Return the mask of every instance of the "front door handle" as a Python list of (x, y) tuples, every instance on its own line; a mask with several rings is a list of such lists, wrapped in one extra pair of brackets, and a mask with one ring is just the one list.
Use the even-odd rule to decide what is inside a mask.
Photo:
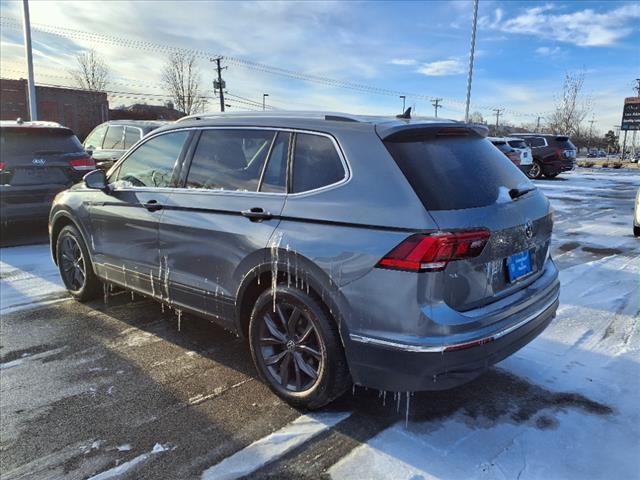
[(148, 211), (153, 212), (160, 210), (164, 207), (156, 201), (158, 200), (150, 200), (144, 204), (144, 206)]
[(274, 216), (269, 212), (263, 209), (258, 207), (253, 208), (241, 211), (241, 213), (244, 217), (248, 218), (252, 221), (261, 221), (270, 219)]

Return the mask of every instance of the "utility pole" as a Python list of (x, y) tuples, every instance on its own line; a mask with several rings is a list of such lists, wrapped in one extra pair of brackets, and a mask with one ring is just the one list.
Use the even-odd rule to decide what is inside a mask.
[(638, 78), (637, 80), (636, 78), (637, 86), (634, 87), (634, 90), (636, 90), (638, 98), (639, 96), (640, 98), (640, 78)]
[(214, 89), (218, 89), (220, 100), (220, 108), (221, 112), (225, 112), (224, 94), (223, 90), (226, 86), (226, 84), (222, 78), (221, 73), (223, 69), (228, 67), (221, 67), (221, 63), (222, 57), (219, 57), (214, 59), (210, 59), (210, 61), (215, 61), (217, 65), (217, 80), (214, 80)]
[(495, 113), (496, 117), (496, 135), (499, 125), (499, 119), (500, 115), (504, 110), (505, 109), (496, 108), (492, 110), (497, 113)]
[(263, 110), (264, 112), (266, 108), (266, 104), (265, 99), (270, 95), (266, 93), (263, 93), (262, 98), (262, 104)]
[(536, 132), (537, 134), (540, 130), (540, 124), (541, 116), (537, 116), (536, 128)]
[(37, 121), (37, 104), (34, 80), (31, 38), (30, 23), (28, 0), (23, 0), (23, 17), (24, 37), (28, 75), (28, 101), (29, 105), (30, 121)]
[(438, 109), (443, 107), (442, 106), (440, 103), (442, 100), (442, 98), (434, 98), (436, 99), (431, 99), (432, 105), (434, 106), (435, 112), (435, 118), (438, 118)]
[(402, 109), (401, 113), (404, 113), (406, 104), (406, 96), (404, 95), (400, 95), (399, 98), (401, 98), (403, 103)]
[(470, 56), (468, 73), (467, 90), (466, 102), (465, 111), (465, 123), (469, 123), (469, 113), (471, 92), (472, 78), (474, 58), (476, 35), (477, 17), (478, 9), (478, 4), (479, 0), (474, 0), (474, 9), (472, 25), (471, 45), (470, 50)]

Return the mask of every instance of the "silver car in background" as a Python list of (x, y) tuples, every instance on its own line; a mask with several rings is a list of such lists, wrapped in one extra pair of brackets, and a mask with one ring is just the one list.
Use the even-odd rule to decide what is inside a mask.
[(272, 112), (264, 113), (195, 115), (154, 131), (125, 154), (106, 175), (100, 169), (85, 175), (84, 182), (56, 196), (49, 222), (52, 253), (68, 291), (81, 302), (100, 296), (105, 282), (152, 298), (178, 311), (209, 319), (248, 340), (259, 377), (275, 392), (293, 405), (316, 409), (343, 394), (353, 383), (388, 391), (444, 390), (471, 380), (539, 335), (555, 316), (559, 295), (558, 270), (549, 254), (553, 220), (548, 199), (486, 139), (487, 128), (450, 121), (367, 117), (326, 113)]

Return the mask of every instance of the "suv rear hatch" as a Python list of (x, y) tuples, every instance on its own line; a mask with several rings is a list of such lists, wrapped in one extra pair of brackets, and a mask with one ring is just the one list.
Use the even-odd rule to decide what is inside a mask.
[(574, 160), (576, 157), (576, 147), (573, 145), (568, 136), (554, 136), (553, 146), (556, 150), (556, 154), (560, 160)]
[(442, 275), (441, 292), (431, 292), (440, 295), (450, 307), (462, 311), (488, 304), (525, 287), (540, 276), (547, 257), (552, 227), (552, 221), (548, 202), (527, 177), (483, 136), (487, 134), (476, 127), (453, 127), (445, 124), (415, 128), (399, 129), (386, 136), (381, 135), (386, 146), (417, 195), (442, 232), (476, 231), (485, 228), (491, 236), (479, 256), (448, 262), (443, 271), (431, 274)]
[(40, 186), (46, 189), (56, 188), (60, 190), (78, 181), (84, 173), (95, 168), (93, 162), (88, 156), (72, 131), (66, 128), (18, 126), (16, 127), (1, 127), (0, 132), (0, 150), (1, 154), (0, 185), (15, 187), (35, 187)]

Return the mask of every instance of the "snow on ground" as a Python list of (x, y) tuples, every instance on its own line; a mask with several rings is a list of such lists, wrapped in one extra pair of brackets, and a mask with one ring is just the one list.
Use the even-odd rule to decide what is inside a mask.
[(499, 364), (499, 368), (565, 400), (539, 411), (527, 422), (516, 422), (509, 414), (493, 420), (460, 412), (443, 421), (398, 423), (383, 431), (336, 463), (328, 472), (336, 479), (405, 479), (512, 478), (525, 479), (640, 478), (640, 358), (639, 305), (640, 241), (632, 236), (631, 222), (635, 192), (640, 185), (640, 175), (623, 172), (599, 173), (585, 171), (565, 177), (565, 181), (541, 181), (536, 183), (549, 197), (557, 212), (554, 238), (554, 257), (561, 269), (561, 305), (556, 319), (540, 337), (517, 353)]
[(56, 265), (52, 262), (49, 246), (45, 244), (0, 249), (0, 314), (5, 314), (25, 308), (31, 308), (37, 304), (54, 301), (67, 296)]

